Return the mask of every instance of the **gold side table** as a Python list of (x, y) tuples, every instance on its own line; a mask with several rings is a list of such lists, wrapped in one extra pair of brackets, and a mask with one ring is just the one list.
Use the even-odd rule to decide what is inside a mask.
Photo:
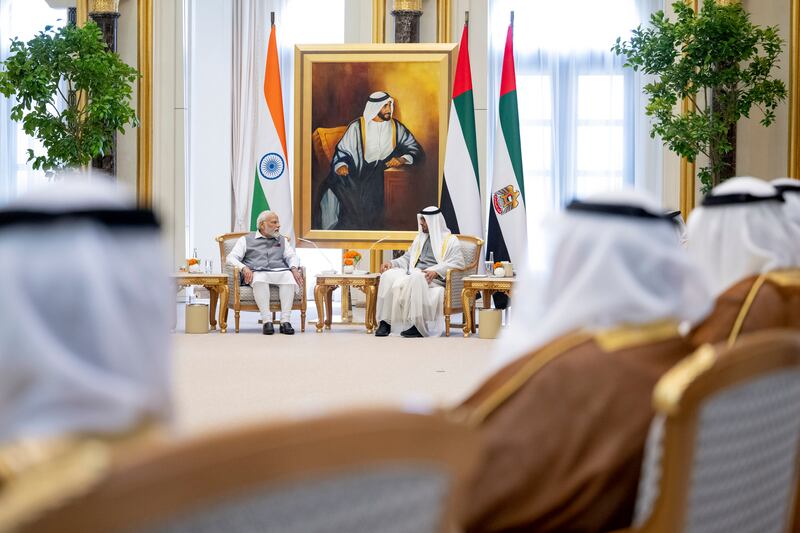
[(366, 303), (365, 324), (367, 333), (373, 333), (376, 328), (376, 303), (380, 274), (372, 273), (362, 275), (348, 274), (317, 275), (314, 296), (318, 314), (316, 329), (319, 333), (324, 329), (331, 329), (332, 319), (332, 291), (338, 287), (354, 287), (362, 291), (366, 297)]
[(462, 301), (462, 306), (464, 310), (464, 319), (463, 336), (467, 337), (476, 331), (475, 326), (475, 297), (478, 292), (482, 290), (483, 307), (489, 308), (489, 298), (492, 292), (500, 292), (511, 295), (515, 279), (514, 277), (470, 276), (463, 278)]
[(216, 329), (217, 321), (215, 317), (218, 298), (220, 303), (219, 312), (219, 323), (221, 333), (225, 333), (227, 329), (227, 319), (229, 295), (228, 276), (224, 274), (215, 274), (195, 273), (179, 272), (171, 275), (175, 282), (177, 291), (184, 287), (188, 287), (194, 285), (202, 286), (208, 290), (210, 294), (209, 309), (209, 322), (212, 330)]

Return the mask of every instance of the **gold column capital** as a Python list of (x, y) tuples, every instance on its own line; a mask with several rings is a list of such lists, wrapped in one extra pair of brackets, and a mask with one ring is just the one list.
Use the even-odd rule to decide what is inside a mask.
[(119, 13), (119, 0), (89, 0), (89, 13)]
[(393, 11), (423, 11), (422, 6), (422, 0), (394, 0), (393, 5)]

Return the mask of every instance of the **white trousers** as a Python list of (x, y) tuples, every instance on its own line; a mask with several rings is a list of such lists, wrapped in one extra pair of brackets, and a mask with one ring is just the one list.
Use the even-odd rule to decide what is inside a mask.
[[(269, 283), (258, 281), (253, 281), (252, 285), (255, 300), (261, 314), (262, 321), (265, 323), (271, 320)], [(296, 284), (276, 284), (279, 289), (279, 293), (281, 305), (280, 323), (290, 322), (290, 318)]]
[(409, 275), (402, 269), (392, 268), (381, 275), (377, 299), (376, 316), (378, 321), (384, 320), (391, 325), (394, 333), (398, 333), (413, 326), (424, 336), (440, 336), (444, 331), (443, 302), (444, 288), (438, 285), (428, 284), (422, 271), (418, 269), (413, 269)]

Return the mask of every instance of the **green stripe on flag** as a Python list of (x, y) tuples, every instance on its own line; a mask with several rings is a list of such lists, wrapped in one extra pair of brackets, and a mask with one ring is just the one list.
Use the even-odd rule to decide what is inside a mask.
[(512, 165), (516, 180), (521, 193), (523, 201), (525, 201), (525, 196), (522, 167), (522, 161), (517, 99), (516, 90), (507, 93), (500, 97), (499, 102), (499, 119), (506, 145)]
[(269, 205), (260, 182), (259, 174), (257, 169), (254, 178), (254, 183), (252, 204), (251, 211), (251, 231), (257, 231), (257, 219), (259, 214), (264, 211), (270, 209)]
[(480, 188), (480, 184), (478, 168), (477, 145), (474, 109), (473, 90), (467, 90), (452, 100), (457, 114), (464, 138), (465, 143), (470, 156), (478, 188)]

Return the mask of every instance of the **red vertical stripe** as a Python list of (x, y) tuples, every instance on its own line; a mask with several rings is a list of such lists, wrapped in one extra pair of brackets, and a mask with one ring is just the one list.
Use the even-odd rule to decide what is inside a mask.
[(452, 96), (454, 99), (461, 94), (472, 89), (471, 72), (468, 47), (468, 27), (465, 23), (459, 47), (459, 53), (457, 62), (455, 78)]
[(499, 96), (502, 96), (509, 92), (516, 90), (515, 72), (513, 54), (513, 26), (509, 24), (504, 54), (501, 84)]

